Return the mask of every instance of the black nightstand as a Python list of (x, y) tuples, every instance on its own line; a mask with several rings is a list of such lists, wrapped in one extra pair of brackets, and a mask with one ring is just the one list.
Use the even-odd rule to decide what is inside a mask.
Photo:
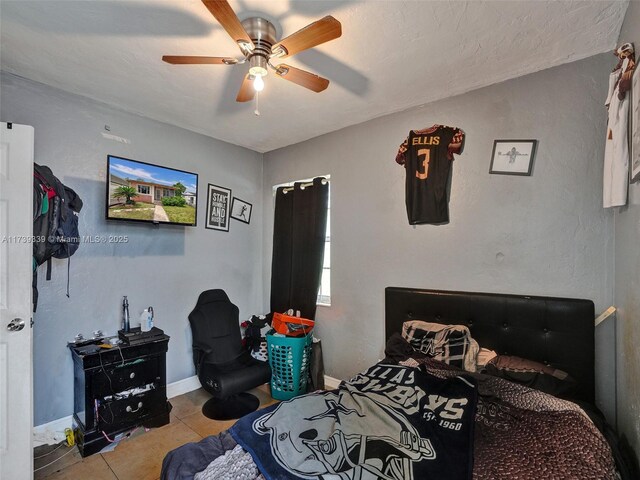
[(110, 443), (107, 437), (112, 440), (118, 434), (139, 426), (151, 428), (168, 424), (171, 405), (166, 398), (166, 359), (169, 337), (163, 334), (147, 341), (136, 342), (135, 345), (122, 345), (107, 349), (98, 347), (99, 341), (80, 346), (69, 344), (74, 364), (74, 411), (73, 420), (77, 443), (82, 457), (94, 454)]

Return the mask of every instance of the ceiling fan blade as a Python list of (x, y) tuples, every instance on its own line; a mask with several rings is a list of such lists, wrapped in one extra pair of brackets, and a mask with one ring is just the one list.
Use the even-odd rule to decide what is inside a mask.
[(194, 56), (179, 56), (165, 55), (161, 59), (167, 63), (176, 65), (185, 64), (201, 64), (224, 65), (232, 65), (239, 62), (234, 58), (222, 57)]
[(234, 11), (226, 0), (202, 0), (204, 4), (229, 35), (235, 42), (240, 44), (244, 43), (247, 44), (250, 50), (254, 48), (254, 44), (242, 25)]
[(284, 55), (277, 55), (281, 58), (285, 58), (300, 52), (340, 37), (342, 33), (341, 23), (332, 16), (326, 16), (283, 39), (272, 47), (272, 52), (278, 54), (279, 50), (283, 51)]
[(245, 102), (249, 101), (253, 99), (255, 95), (255, 90), (252, 83), (252, 76), (249, 74), (247, 74), (244, 79), (240, 89), (236, 98), (236, 102)]
[(317, 93), (326, 89), (329, 84), (329, 80), (311, 73), (285, 64), (281, 64), (276, 67), (276, 74), (283, 78), (313, 91)]

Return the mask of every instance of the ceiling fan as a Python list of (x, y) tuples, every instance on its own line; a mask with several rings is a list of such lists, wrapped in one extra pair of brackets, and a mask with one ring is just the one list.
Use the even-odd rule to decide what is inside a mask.
[(171, 64), (191, 64), (236, 65), (248, 62), (250, 67), (236, 98), (236, 102), (246, 102), (252, 100), (256, 93), (264, 90), (264, 78), (270, 68), (280, 77), (302, 86), (315, 92), (321, 92), (329, 86), (329, 80), (286, 64), (275, 65), (271, 63), (340, 37), (342, 33), (340, 22), (331, 16), (327, 16), (305, 27), (280, 41), (276, 41), (276, 30), (273, 24), (261, 17), (252, 17), (240, 22), (234, 11), (226, 0), (202, 0), (204, 4), (239, 47), (245, 58), (196, 56), (182, 56), (164, 55), (161, 60)]

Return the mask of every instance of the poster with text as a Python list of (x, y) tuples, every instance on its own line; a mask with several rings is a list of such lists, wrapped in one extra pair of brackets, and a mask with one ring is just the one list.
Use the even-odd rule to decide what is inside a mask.
[(229, 232), (229, 223), (231, 190), (226, 188), (211, 184), (208, 184), (207, 211), (207, 219), (206, 217), (205, 227), (211, 229), (225, 231)]

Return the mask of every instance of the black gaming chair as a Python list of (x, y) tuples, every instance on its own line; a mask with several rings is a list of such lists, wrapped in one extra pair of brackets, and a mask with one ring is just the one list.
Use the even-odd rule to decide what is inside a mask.
[(219, 288), (201, 293), (194, 309), (189, 315), (193, 341), (193, 357), (197, 375), (203, 388), (213, 396), (202, 408), (203, 414), (209, 418), (219, 420), (236, 419), (258, 409), (259, 399), (245, 391), (270, 381), (271, 371), (268, 363), (256, 360), (242, 347), (238, 307), (231, 303), (226, 293)]

